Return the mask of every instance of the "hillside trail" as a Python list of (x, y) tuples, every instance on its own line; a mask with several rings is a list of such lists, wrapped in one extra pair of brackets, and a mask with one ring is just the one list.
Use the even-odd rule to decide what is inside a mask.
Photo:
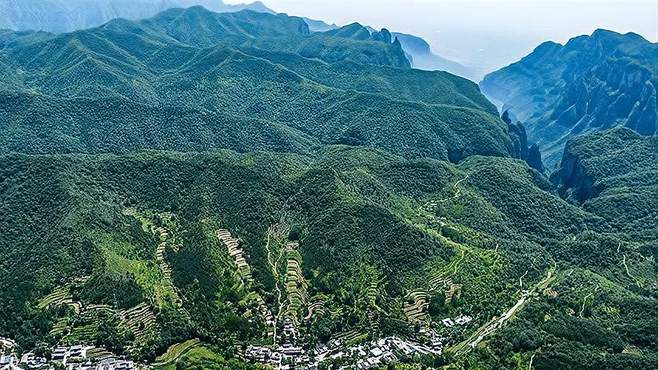
[(532, 370), (533, 362), (535, 357), (537, 353), (541, 351), (541, 347), (538, 347), (532, 355), (531, 355), (528, 366), (528, 370)]
[[(520, 278), (519, 276), (519, 287), (522, 288), (523, 286), (523, 280), (527, 275), (529, 273), (530, 269), (536, 270), (535, 261), (536, 263), (536, 256), (532, 261), (530, 265), (530, 266)], [(498, 250), (498, 246), (497, 244), (496, 251)]]
[(529, 290), (524, 292), (516, 304), (506, 311), (499, 317), (494, 317), (475, 331), (470, 337), (450, 348), (450, 351), (456, 354), (464, 354), (469, 352), (477, 346), (484, 338), (493, 334), (517, 313), (521, 311), (535, 292), (540, 289), (544, 289), (549, 286), (556, 276), (557, 267), (555, 266), (548, 270), (546, 276)]
[(439, 204), (447, 202), (451, 200), (454, 200), (458, 198), (462, 195), (462, 188), (458, 186), (470, 177), (470, 174), (466, 174), (465, 177), (455, 182), (452, 186), (455, 191), (453, 196), (446, 198), (438, 200), (431, 200), (422, 205), (418, 210), (426, 209), (429, 207), (437, 206)]
[(455, 276), (457, 273), (459, 264), (464, 260), (465, 254), (465, 249), (462, 249), (460, 259), (455, 263), (453, 272), (451, 276)]
[(588, 293), (583, 299), (583, 301), (579, 315), (580, 318), (583, 318), (583, 314), (585, 309), (586, 303), (588, 298), (592, 296), (599, 290), (600, 286), (598, 283), (597, 285), (593, 292)]
[[(622, 263), (624, 267), (626, 274), (630, 279), (634, 281), (636, 285), (640, 288), (642, 288), (642, 285), (639, 280), (634, 276), (631, 273), (627, 263), (627, 256), (625, 253), (621, 255), (623, 256), (622, 260)], [(617, 254), (620, 254), (621, 242), (619, 242), (617, 248)]]

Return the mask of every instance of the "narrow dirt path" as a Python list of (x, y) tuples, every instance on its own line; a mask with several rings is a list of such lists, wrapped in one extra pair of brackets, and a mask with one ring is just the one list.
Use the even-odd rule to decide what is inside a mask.
[(537, 353), (540, 349), (540, 348), (536, 350), (532, 355), (529, 361), (528, 368), (528, 370), (530, 370), (532, 369), (532, 365), (535, 357)]
[(461, 195), (462, 190), (459, 186), (463, 181), (467, 180), (470, 176), (468, 173), (465, 177), (455, 182), (452, 187), (456, 190), (453, 196), (444, 199), (438, 200), (432, 200), (427, 202), (420, 207), (420, 209), (426, 209), (431, 206), (435, 206), (442, 203), (459, 198)]
[(642, 287), (640, 283), (636, 277), (631, 274), (628, 266), (626, 261), (627, 257), (624, 253), (622, 262), (626, 272), (627, 276), (633, 280), (637, 286), (641, 288)]
[(461, 255), (460, 259), (456, 262), (454, 267), (453, 274), (450, 276), (453, 276), (457, 274), (459, 264), (462, 262), (465, 256), (465, 249), (461, 249)]
[(519, 285), (522, 289), (523, 285), (523, 277), (524, 279), (527, 275), (529, 271), (529, 269), (527, 269), (524, 274), (520, 277), (519, 278)]
[[(642, 288), (642, 285), (638, 279), (634, 276), (631, 273), (626, 260), (627, 260), (627, 255), (623, 253), (622, 263), (624, 267), (626, 274), (630, 279), (634, 281), (636, 285), (640, 288)], [(616, 250), (617, 254), (620, 254), (621, 242), (619, 242)]]
[(437, 201), (438, 203), (442, 203), (459, 198), (461, 196), (461, 192), (462, 190), (459, 186), (463, 181), (467, 180), (470, 176), (468, 173), (465, 177), (457, 181), (453, 184), (453, 188), (455, 189), (455, 192), (453, 196)]
[(582, 318), (583, 316), (583, 315), (587, 301), (588, 298), (594, 295), (594, 293), (596, 293), (600, 287), (598, 284), (597, 285), (593, 292), (591, 292), (584, 297), (580, 312), (579, 313), (579, 317)]

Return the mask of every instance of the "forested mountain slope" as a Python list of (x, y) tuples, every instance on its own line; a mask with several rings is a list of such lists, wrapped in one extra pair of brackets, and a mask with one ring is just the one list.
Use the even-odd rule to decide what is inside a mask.
[[(2, 160), (2, 244), (15, 247), (2, 250), (3, 332), (19, 339), (27, 347), (36, 340), (97, 341), (97, 335), (113, 338), (106, 345), (115, 352), (130, 348), (131, 356), (148, 360), (174, 342), (198, 336), (227, 348), (226, 335), (232, 332), (238, 342), (247, 343), (264, 335), (265, 323), (247, 323), (243, 317), (258, 304), (255, 292), (275, 314), (279, 309), (274, 288), (278, 278), (267, 257), (291, 239), (298, 241), (309, 296), (321, 301), (326, 311), (300, 330), (317, 341), (348, 330), (374, 331), (371, 310), (385, 310), (375, 316), (382, 333), (414, 334), (404, 323), (403, 298), (409, 291), (423, 290), (443, 303), (446, 291), (435, 283), (447, 277), (460, 287), (460, 296), (430, 309), (431, 318), (467, 313), (473, 315), (477, 325), (484, 325), (490, 316), (512, 305), (519, 293), (517, 284), (534, 284), (556, 263), (559, 286), (577, 284), (578, 293), (559, 290), (559, 300), (541, 294), (531, 305), (551, 312), (552, 322), (525, 329), (527, 315), (508, 330), (532, 330), (533, 341), (513, 348), (524, 353), (542, 346), (541, 355), (549, 357), (537, 368), (550, 368), (551, 355), (569, 341), (582, 344), (583, 356), (610, 350), (609, 362), (628, 344), (649, 351), (632, 361), (652, 361), (649, 352), (656, 335), (649, 334), (655, 321), (642, 306), (655, 305), (655, 278), (650, 272), (652, 264), (643, 259), (642, 244), (614, 231), (605, 221), (549, 193), (550, 184), (521, 161), (477, 156), (458, 166), (432, 160), (406, 161), (385, 153), (362, 148), (328, 147), (317, 157), (261, 153), (239, 155), (229, 152), (198, 154), (152, 152), (123, 156), (105, 155), (3, 156)], [(144, 302), (155, 311), (150, 341), (131, 339), (123, 322), (110, 317), (99, 319), (106, 331), (93, 331), (80, 338), (75, 313), (64, 310), (43, 311), (36, 303), (62, 283), (82, 305), (111, 304), (125, 310)], [(214, 236), (217, 229), (227, 229), (239, 236), (255, 280), (244, 285), (237, 284), (241, 276), (228, 265), (230, 256)], [(623, 292), (623, 298), (600, 291), (594, 303), (606, 301), (624, 312), (614, 318), (602, 316), (592, 307), (587, 316), (570, 316), (564, 308), (579, 306), (595, 279), (606, 279), (606, 289)], [(176, 237), (165, 245), (165, 261), (171, 269), (171, 277), (159, 274), (156, 252), (158, 226)], [(564, 326), (581, 325), (598, 332), (601, 342), (573, 336)], [(637, 283), (625, 277), (624, 268), (614, 255), (618, 242)], [(69, 327), (59, 334), (48, 334), (53, 325), (68, 317)], [(504, 364), (510, 354), (505, 344), (492, 346)], [(637, 327), (613, 334), (608, 325)], [(376, 294), (376, 306), (360, 298), (367, 294)], [(507, 328), (493, 339), (505, 343)], [(302, 304), (294, 315), (307, 316), (307, 309)], [(458, 348), (459, 332), (448, 334)], [(453, 361), (474, 360), (459, 354)], [(611, 350), (607, 341), (616, 341)]]
[[(224, 131), (232, 145), (228, 146), (212, 134), (215, 127), (245, 119), (245, 126), (259, 129), (248, 120), (253, 119), (267, 121), (262, 128), (277, 127), (278, 135), (260, 135), (264, 149), (275, 149), (281, 136), (284, 141), (313, 140), (326, 144), (339, 143), (375, 146), (408, 157), (426, 156), (456, 161), (473, 154), (508, 156), (511, 152), (506, 126), (495, 115), (495, 109), (469, 81), (442, 72), (422, 72), (398, 65), (404, 58), (402, 50), (388, 38), (355, 37), (361, 26), (354, 25), (338, 33), (310, 34), (300, 18), (251, 12), (217, 14), (196, 7), (185, 10), (169, 10), (152, 19), (139, 22), (113, 21), (100, 28), (53, 36), (38, 34), (9, 36), (0, 57), (7, 66), (2, 83), (6, 99), (13, 100), (0, 113), (4, 130), (0, 145), (9, 150), (31, 153), (93, 152), (104, 151), (98, 138), (121, 134), (123, 152), (142, 149), (205, 150), (215, 148), (254, 150), (231, 135), (237, 131)], [(150, 122), (161, 116), (164, 127), (176, 130), (174, 137), (161, 131), (149, 136)], [(182, 129), (181, 125), (189, 116), (208, 115), (194, 124), (201, 130)], [(144, 109), (118, 109), (122, 105), (144, 104), (153, 107)], [(151, 109), (179, 113), (172, 115), (147, 112)], [(26, 108), (33, 111), (31, 120), (24, 120)], [(56, 99), (42, 98), (42, 94), (60, 97)], [(117, 109), (103, 109), (98, 106), (109, 105)], [(39, 145), (46, 138), (49, 148)], [(47, 125), (35, 124), (46, 119)]]
[(584, 203), (584, 207), (618, 225), (631, 231), (636, 228), (643, 230), (658, 227), (658, 206), (656, 196), (656, 191), (658, 184), (658, 160), (656, 156), (658, 145), (656, 136), (642, 136), (627, 128), (618, 128), (574, 139), (568, 142), (558, 170), (553, 174), (553, 179), (559, 186), (560, 193), (566, 198)]
[(580, 36), (572, 39), (564, 45), (548, 42), (541, 45), (530, 54), (518, 62), (486, 76), (480, 85), (486, 95), (499, 103), (527, 128), (529, 140), (538, 144), (549, 167), (554, 168), (560, 159), (564, 145), (569, 138), (586, 133), (599, 131), (618, 126), (626, 126), (646, 136), (655, 133), (658, 120), (656, 87), (658, 83), (658, 45), (647, 41), (637, 34), (630, 33), (623, 35), (604, 30), (597, 30), (590, 36)]
[(0, 29), (10, 29), (18, 31), (43, 31), (60, 33), (67, 32), (99, 26), (115, 18), (122, 18), (136, 20), (151, 17), (160, 12), (172, 8), (186, 8), (192, 6), (199, 5), (216, 12), (232, 12), (247, 9), (262, 12), (273, 12), (260, 2), (238, 5), (225, 4), (220, 0), (28, 0), (0, 0)]

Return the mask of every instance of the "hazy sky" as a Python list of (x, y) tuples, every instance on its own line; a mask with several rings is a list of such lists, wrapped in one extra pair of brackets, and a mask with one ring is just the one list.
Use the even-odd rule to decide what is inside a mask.
[[(653, 42), (658, 41), (658, 0), (609, 1), (583, 0), (570, 1), (522, 0), (467, 0), (463, 1), (451, 0), (261, 0), (269, 7), (279, 12), (319, 19), (340, 25), (357, 22), (377, 28), (386, 27), (395, 31), (411, 33), (421, 36), (429, 42), (436, 53), (468, 65), (478, 67), (489, 71), (516, 61), (543, 41), (550, 40), (563, 43), (572, 37), (583, 34), (591, 34), (596, 28), (605, 28), (624, 33), (630, 31), (638, 33)], [(228, 3), (246, 2), (244, 0), (227, 0)]]

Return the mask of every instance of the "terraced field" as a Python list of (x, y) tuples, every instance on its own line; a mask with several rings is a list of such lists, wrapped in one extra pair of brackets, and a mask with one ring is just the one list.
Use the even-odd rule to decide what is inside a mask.
[[(159, 227), (154, 230), (154, 232), (159, 238), (160, 242), (157, 248), (155, 257), (164, 278), (164, 290), (169, 297), (173, 298), (175, 306), (180, 310), (182, 306), (182, 301), (177, 291), (176, 287), (173, 283), (171, 274), (172, 270), (165, 257), (166, 246), (170, 246), (175, 253), (181, 248), (175, 242), (175, 240), (172, 236), (172, 232), (168, 229), (164, 227)], [(166, 301), (166, 299), (159, 299), (156, 301)]]
[(57, 319), (50, 331), (50, 335), (54, 337), (59, 337), (65, 334), (67, 331), (69, 327), (69, 318), (67, 317), (63, 317), (58, 319)]
[(261, 317), (263, 317), (266, 324), (268, 338), (274, 335), (275, 318), (271, 311), (267, 306), (265, 302), (262, 297), (258, 293), (254, 293), (256, 296), (256, 300)]
[(147, 341), (146, 340), (149, 333), (158, 331), (158, 327), (155, 316), (149, 305), (145, 303), (140, 303), (140, 304), (130, 309), (121, 311), (120, 314), (121, 323), (124, 328), (131, 331), (135, 336), (137, 343), (141, 340)]
[(297, 249), (299, 245), (297, 242), (288, 242), (286, 246), (287, 261), (286, 286), (286, 291), (288, 303), (285, 311), (285, 315), (293, 320), (299, 326), (299, 312), (302, 307), (306, 307), (309, 300), (307, 289), (309, 285), (303, 275), (301, 266), (302, 258)]
[[(426, 309), (429, 307), (430, 295), (426, 292), (420, 289), (411, 292), (406, 296), (403, 310), (407, 319), (411, 325), (419, 324), (422, 328), (429, 329), (430, 319)], [(409, 299), (414, 303), (408, 303)]]
[(110, 305), (94, 304), (83, 306), (81, 302), (73, 301), (70, 297), (69, 288), (60, 287), (41, 301), (41, 309), (63, 305), (67, 305), (74, 308), (74, 317), (66, 316), (57, 319), (50, 331), (50, 334), (55, 337), (61, 337), (66, 342), (75, 342), (92, 343), (95, 336), (100, 314), (113, 315), (115, 311)]
[(163, 354), (157, 358), (153, 366), (158, 367), (162, 367), (175, 364), (178, 359), (193, 348), (200, 345), (201, 343), (199, 339), (191, 339), (184, 342), (175, 344), (169, 347), (167, 351)]
[(230, 256), (232, 257), (236, 264), (241, 277), (244, 284), (251, 283), (254, 281), (251, 273), (251, 269), (247, 261), (246, 255), (240, 245), (239, 239), (232, 236), (229, 230), (221, 229), (216, 232), (217, 237), (226, 247)]
[(37, 306), (41, 311), (50, 307), (55, 307), (65, 305), (70, 306), (76, 313), (80, 313), (82, 309), (82, 304), (77, 301), (73, 301), (69, 288), (60, 286), (55, 289), (52, 293), (41, 299)]
[(368, 334), (355, 329), (341, 334), (334, 338), (342, 343), (346, 346), (349, 346), (353, 344), (361, 342), (367, 338)]
[(96, 335), (98, 331), (99, 325), (99, 321), (86, 321), (81, 325), (76, 325), (72, 327), (69, 334), (65, 336), (62, 340), (62, 344), (69, 345), (73, 345), (81, 343), (94, 343)]
[(94, 343), (98, 331), (99, 325), (103, 320), (102, 316), (110, 317), (115, 314), (115, 310), (111, 306), (103, 304), (93, 304), (91, 305), (84, 306), (83, 311), (76, 315), (74, 326), (70, 328), (69, 333), (63, 339), (64, 343), (72, 345), (80, 343)]
[(454, 259), (446, 266), (431, 273), (431, 275), (428, 281), (428, 287), (430, 292), (446, 289), (452, 289), (450, 288), (453, 284), (452, 278), (457, 272), (460, 264), (464, 259), (467, 250), (462, 246), (453, 242), (449, 242), (460, 254), (459, 259)]
[(325, 307), (324, 300), (319, 296), (315, 296), (310, 299), (309, 304), (307, 308), (308, 312), (304, 319), (306, 321), (311, 320), (314, 316), (321, 315), (326, 312)]
[(168, 230), (163, 227), (155, 229), (155, 233), (159, 236), (160, 242), (156, 250), (156, 260), (160, 267), (162, 272), (166, 279), (171, 280), (171, 268), (167, 262), (164, 255), (169, 237), (170, 234)]
[(136, 276), (138, 284), (151, 293), (153, 305), (160, 308), (171, 307), (181, 310), (182, 302), (177, 289), (172, 280), (172, 269), (166, 254), (168, 249), (176, 253), (181, 249), (180, 240), (173, 234), (176, 229), (175, 215), (171, 213), (163, 213), (157, 214), (139, 211), (133, 208), (123, 209), (124, 214), (134, 217), (142, 226), (143, 231), (154, 235), (158, 240), (153, 257), (157, 265), (156, 270), (150, 260), (145, 261), (131, 260), (118, 260), (125, 265), (124, 269)]
[(87, 350), (87, 355), (90, 359), (99, 361), (115, 356), (115, 355), (108, 351), (102, 348), (96, 347), (92, 347)]
[[(253, 278), (250, 265), (247, 260), (246, 255), (240, 246), (239, 238), (233, 236), (229, 230), (225, 229), (220, 229), (216, 231), (217, 238), (226, 246), (228, 254), (234, 261), (242, 283), (242, 286), (248, 290), (250, 290), (253, 283)], [(276, 317), (267, 306), (261, 295), (256, 292), (252, 291), (251, 292), (258, 306), (259, 313), (265, 322), (268, 336), (275, 336)]]

